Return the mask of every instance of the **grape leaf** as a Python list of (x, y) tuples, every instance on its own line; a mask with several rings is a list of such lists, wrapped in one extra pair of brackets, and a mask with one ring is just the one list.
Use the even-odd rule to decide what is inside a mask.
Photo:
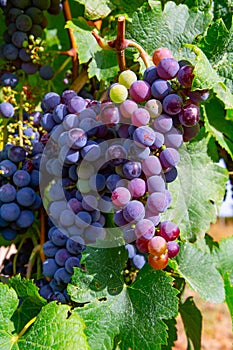
[(162, 345), (162, 350), (172, 350), (174, 343), (177, 339), (176, 319), (175, 318), (171, 318), (173, 319), (166, 320), (163, 322), (167, 325), (168, 329), (168, 336), (167, 345)]
[(180, 227), (182, 239), (194, 241), (198, 238), (203, 238), (211, 223), (216, 221), (216, 210), (215, 206), (219, 207), (222, 201), (225, 191), (225, 185), (228, 179), (227, 170), (214, 163), (207, 154), (207, 139), (204, 139), (184, 145), (180, 149), (180, 161), (177, 167), (178, 171), (178, 177), (174, 182), (169, 184), (168, 188), (172, 195), (172, 203), (168, 210), (162, 216), (163, 219), (174, 221)]
[(186, 46), (192, 50), (196, 54), (195, 61), (195, 67), (193, 73), (195, 75), (193, 80), (192, 87), (193, 90), (198, 89), (213, 89), (213, 91), (220, 100), (224, 103), (227, 114), (227, 119), (233, 117), (233, 96), (230, 91), (223, 82), (223, 78), (221, 78), (213, 68), (205, 54), (195, 45), (187, 44)]
[(229, 275), (227, 274), (225, 274), (224, 279), (225, 289), (226, 299), (226, 303), (228, 307), (232, 320), (232, 324), (233, 322), (233, 286), (230, 281)]
[(69, 28), (73, 30), (73, 33), (76, 40), (77, 46), (77, 51), (79, 56), (79, 60), (81, 64), (89, 61), (99, 49), (99, 47), (95, 39), (91, 33), (92, 29), (86, 22), (83, 18), (79, 17), (78, 19), (73, 19), (72, 21), (68, 21), (66, 24), (66, 28)]
[(200, 350), (201, 348), (201, 343), (202, 321), (202, 317), (201, 313), (197, 307), (194, 302), (193, 297), (188, 297), (185, 301), (185, 302), (180, 304), (179, 311), (181, 315), (184, 326), (188, 340), (191, 340), (192, 344), (193, 344), (194, 350)]
[(119, 70), (116, 54), (116, 52), (112, 50), (103, 50), (100, 48), (97, 49), (99, 50), (95, 52), (94, 56), (89, 65), (88, 72), (89, 78), (96, 76), (99, 81), (101, 80), (110, 81), (114, 79), (117, 75)]
[(213, 10), (214, 16), (214, 20), (221, 18), (223, 19), (228, 29), (229, 27), (230, 29), (232, 22), (232, 11), (233, 13), (232, 5), (231, 1), (227, 0), (215, 0), (214, 2), (213, 0), (214, 8), (214, 12)]
[(112, 4), (112, 2), (108, 0), (74, 0), (77, 2), (85, 6), (85, 11), (84, 15), (87, 19), (92, 20), (94, 20), (106, 17), (112, 10), (114, 7)]
[(161, 3), (157, 1), (151, 1), (150, 5), (145, 5), (135, 13), (132, 18), (132, 22), (127, 24), (126, 36), (134, 40), (138, 43), (151, 55), (156, 48), (161, 47), (167, 47), (172, 50), (174, 55), (180, 56), (181, 46), (182, 43), (192, 43), (196, 36), (202, 33), (207, 28), (211, 21), (212, 16), (208, 10), (202, 11), (190, 9), (185, 5), (182, 4), (178, 5), (171, 1), (167, 2), (164, 7), (164, 10), (162, 11)]
[(220, 144), (222, 148), (226, 150), (233, 159), (233, 119), (229, 120), (225, 120), (225, 112), (224, 107), (220, 100), (216, 98), (211, 98), (202, 106), (203, 113), (206, 131)]
[(54, 302), (52, 302), (44, 306), (31, 327), (18, 341), (19, 348), (23, 350), (30, 349), (62, 349), (76, 349), (78, 348), (84, 350), (90, 349), (85, 335), (83, 331), (85, 326), (84, 323), (78, 315), (74, 312), (71, 313), (69, 305), (58, 305)]
[(217, 261), (219, 270), (222, 275), (229, 274), (229, 276), (231, 284), (233, 284), (233, 253), (232, 255), (233, 247), (233, 236), (220, 240), (219, 248), (216, 252), (217, 256)]
[(214, 258), (208, 253), (197, 248), (194, 244), (186, 243), (181, 246), (181, 250), (176, 259), (178, 264), (178, 270), (181, 275), (189, 284), (193, 289), (199, 293), (202, 298), (208, 301), (219, 303), (223, 302), (225, 298), (224, 287), (222, 278), (220, 274), (217, 269)]
[(221, 18), (211, 25), (208, 29), (206, 35), (202, 38), (198, 44), (198, 47), (201, 48), (211, 63), (213, 67), (218, 73), (222, 77), (224, 78), (224, 82), (233, 93), (233, 85), (232, 81), (233, 77), (233, 24), (229, 31)]
[(45, 299), (41, 297), (38, 291), (38, 287), (34, 284), (32, 280), (28, 280), (25, 278), (21, 278), (21, 275), (19, 274), (17, 275), (12, 277), (8, 280), (9, 286), (10, 286), (14, 288), (18, 296), (23, 299), (30, 297), (36, 298), (40, 301), (45, 305), (46, 303)]
[[(123, 285), (121, 291), (116, 295), (111, 295), (107, 293), (105, 299), (100, 301), (93, 301), (80, 308), (74, 309), (84, 320), (87, 327), (85, 331), (87, 335), (92, 350), (98, 349), (99, 350), (112, 348), (114, 339), (117, 334), (121, 341), (120, 348), (125, 349), (132, 348), (135, 350), (140, 349), (149, 350), (159, 350), (162, 344), (166, 344), (167, 340), (166, 324), (161, 320), (173, 318), (177, 313), (177, 300), (176, 296), (177, 292), (171, 285), (172, 279), (163, 271), (155, 271), (147, 263), (139, 273), (135, 282), (129, 286)], [(86, 289), (93, 287), (87, 285)], [(77, 294), (79, 293), (79, 289), (77, 289)]]
[(14, 344), (15, 340), (12, 336), (11, 332), (15, 331), (14, 330), (14, 325), (12, 321), (11, 322), (11, 318), (16, 309), (18, 305), (18, 298), (16, 293), (13, 289), (6, 285), (2, 283), (0, 283), (0, 349), (8, 350), (12, 349), (14, 350), (17, 348)]

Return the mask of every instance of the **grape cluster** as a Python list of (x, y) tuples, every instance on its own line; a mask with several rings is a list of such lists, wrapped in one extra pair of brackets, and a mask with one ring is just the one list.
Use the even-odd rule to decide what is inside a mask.
[(9, 61), (18, 69), (22, 69), (27, 74), (33, 74), (38, 71), (41, 78), (48, 80), (52, 78), (53, 74), (52, 66), (42, 64), (35, 59), (38, 49), (40, 52), (40, 38), (42, 37), (43, 29), (47, 27), (48, 22), (45, 13), (46, 11), (51, 14), (57, 14), (60, 12), (61, 6), (60, 0), (43, 0), (45, 1), (37, 0), (10, 0), (0, 5), (3, 11), (7, 28), (3, 36), (5, 42), (1, 47), (1, 56), (4, 60)]
[[(46, 194), (45, 208), (53, 225), (49, 232), (49, 241), (44, 244), (44, 252), (48, 259), (44, 263), (44, 275), (50, 278), (52, 286), (44, 286), (46, 298), (50, 299), (52, 293), (66, 292), (66, 285), (70, 281), (73, 270), (68, 268), (68, 261), (73, 261), (74, 265), (80, 267), (81, 250), (88, 245), (107, 245), (114, 246), (114, 234), (121, 232), (133, 266), (137, 269), (141, 269), (147, 260), (154, 269), (163, 269), (167, 266), (169, 258), (173, 258), (178, 254), (180, 249), (178, 240), (180, 231), (176, 223), (161, 220), (161, 214), (165, 212), (172, 200), (171, 195), (167, 188), (167, 183), (174, 181), (178, 175), (176, 167), (180, 158), (178, 150), (182, 143), (195, 136), (198, 131), (200, 113), (197, 100), (193, 101), (187, 94), (184, 98), (184, 91), (191, 94), (190, 85), (193, 78), (193, 67), (188, 63), (177, 62), (169, 53), (166, 59), (155, 54), (157, 65), (147, 69), (142, 80), (138, 80), (136, 74), (128, 69), (119, 75), (119, 80), (110, 87), (108, 92), (109, 98), (102, 103), (80, 97), (74, 90), (65, 90), (61, 96), (54, 92), (47, 93), (44, 97), (41, 105), (43, 112), (40, 124), (47, 133), (47, 142), (44, 150), (40, 168), (41, 182), (41, 193)], [(78, 246), (78, 251), (69, 251), (68, 242)], [(109, 215), (113, 217), (114, 225), (109, 227)], [(58, 299), (65, 301), (66, 297), (57, 294)], [(176, 78), (179, 83), (172, 84)], [(188, 134), (185, 129), (192, 130)], [(185, 74), (180, 73), (185, 68)]]
[(1, 152), (0, 171), (0, 219), (1, 235), (7, 240), (12, 240), (16, 237), (17, 233), (24, 233), (33, 223), (35, 219), (35, 212), (40, 208), (42, 201), (38, 193), (39, 185), (39, 171), (38, 152), (30, 159), (26, 151), (23, 147), (10, 144), (6, 144)]

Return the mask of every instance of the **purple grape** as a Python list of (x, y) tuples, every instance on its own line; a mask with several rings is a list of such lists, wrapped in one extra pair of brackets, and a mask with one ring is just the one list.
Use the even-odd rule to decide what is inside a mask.
[(161, 152), (159, 157), (160, 159), (160, 161), (164, 169), (168, 168), (173, 167), (177, 165), (180, 159), (180, 156), (177, 150), (172, 148), (166, 148)]
[(154, 123), (153, 125), (155, 130), (162, 133), (166, 133), (167, 132), (172, 128), (173, 124), (173, 119), (169, 116), (165, 114), (161, 114), (161, 115), (156, 118), (155, 117)]
[(173, 79), (177, 74), (180, 68), (178, 62), (173, 58), (163, 58), (159, 63), (157, 67), (157, 72), (159, 76), (163, 79), (168, 80)]
[(19, 51), (17, 47), (11, 43), (8, 43), (4, 45), (3, 50), (3, 54), (5, 58), (5, 59), (9, 60), (13, 60), (17, 59)]
[(181, 146), (183, 142), (183, 135), (180, 130), (174, 127), (172, 127), (168, 132), (164, 134), (164, 144), (169, 148), (177, 148), (181, 147)]
[(58, 270), (59, 267), (55, 261), (55, 259), (50, 258), (48, 259), (47, 259), (43, 262), (42, 267), (43, 274), (44, 276), (52, 278), (57, 270)]
[(161, 221), (159, 235), (163, 237), (167, 242), (169, 241), (173, 241), (179, 237), (180, 231), (178, 227), (175, 223), (168, 221), (163, 221), (162, 223)]
[(176, 257), (178, 254), (180, 250), (180, 247), (178, 243), (174, 241), (169, 241), (168, 243), (167, 241), (168, 257), (171, 258)]
[(69, 253), (74, 254), (76, 255), (81, 253), (85, 248), (84, 241), (82, 237), (78, 236), (73, 236), (72, 238), (68, 238), (68, 239), (66, 243), (66, 249), (67, 249)]
[(122, 116), (127, 119), (131, 118), (132, 113), (136, 110), (137, 110), (138, 106), (137, 106), (136, 102), (127, 99), (127, 100), (120, 104), (119, 109)]
[(28, 187), (24, 187), (20, 189), (19, 189), (16, 196), (16, 201), (17, 199), (18, 204), (26, 207), (30, 207), (33, 203), (35, 199), (35, 192), (32, 188)]
[(79, 113), (85, 109), (87, 105), (87, 102), (82, 97), (78, 96), (73, 96), (68, 102), (67, 106), (70, 113)]
[(38, 70), (38, 65), (31, 62), (23, 62), (21, 67), (22, 69), (25, 73), (30, 75), (31, 74), (35, 74)]
[(150, 194), (156, 192), (162, 192), (166, 189), (166, 185), (164, 180), (161, 176), (155, 175), (154, 176), (150, 176), (147, 180), (148, 193)]
[(126, 244), (125, 247), (127, 249), (128, 253), (128, 258), (131, 259), (136, 255), (136, 249), (134, 245), (132, 244)]
[(150, 211), (156, 215), (158, 213), (162, 213), (167, 209), (168, 205), (167, 197), (165, 191), (163, 192), (155, 192), (149, 195), (148, 199), (147, 200), (147, 205)]
[(149, 146), (150, 146), (154, 143), (155, 139), (155, 133), (153, 129), (147, 126), (143, 126), (139, 127), (134, 131), (133, 136), (134, 141), (138, 143), (138, 145)]
[(1, 186), (0, 189), (0, 201), (4, 203), (8, 203), (14, 201), (16, 196), (16, 191), (15, 187), (8, 183), (6, 184)]
[(0, 165), (1, 175), (4, 177), (9, 177), (13, 175), (16, 171), (17, 170), (17, 166), (11, 161), (7, 159), (2, 161), (1, 160)]
[(146, 184), (144, 180), (140, 178), (135, 178), (131, 180), (128, 185), (128, 188), (133, 198), (134, 197), (141, 197), (145, 194), (146, 190)]
[(23, 162), (25, 160), (26, 156), (26, 152), (24, 148), (20, 146), (10, 146), (8, 150), (8, 156), (9, 160), (10, 160), (15, 163)]
[(170, 93), (171, 89), (171, 85), (166, 80), (160, 79), (156, 79), (158, 80), (155, 80), (151, 87), (151, 92), (152, 96), (156, 99), (161, 100)]
[(8, 102), (3, 102), (1, 103), (0, 104), (0, 116), (4, 118), (10, 118), (14, 116), (14, 108), (12, 104)]
[(123, 215), (126, 221), (130, 222), (135, 221), (133, 222), (137, 222), (144, 218), (145, 214), (145, 210), (144, 205), (140, 202), (136, 200), (133, 200), (128, 203), (123, 210)]
[(172, 167), (172, 168), (165, 172), (164, 175), (167, 183), (169, 183), (175, 181), (176, 177), (177, 179), (178, 174), (177, 169), (176, 167)]
[(158, 75), (157, 71), (157, 67), (156, 66), (152, 66), (148, 68), (144, 71), (143, 79), (151, 85), (152, 85), (155, 80), (159, 78)]
[(187, 127), (183, 126), (183, 138), (184, 142), (187, 142), (191, 140), (196, 136), (198, 135), (200, 131), (200, 126), (198, 122), (196, 125), (195, 123), (195, 125), (191, 127)]
[(74, 97), (78, 95), (77, 94), (75, 91), (71, 90), (67, 90), (63, 91), (63, 92), (61, 96), (61, 102), (67, 105), (69, 101), (70, 100)]
[(149, 99), (151, 95), (151, 90), (150, 86), (147, 82), (142, 80), (137, 80), (139, 81), (136, 81), (130, 86), (129, 93), (132, 99), (133, 100), (138, 103), (139, 102), (143, 102)]
[(39, 74), (42, 79), (47, 80), (51, 80), (53, 78), (54, 72), (52, 67), (48, 65), (43, 65), (45, 66), (41, 66), (39, 70)]
[(11, 222), (16, 221), (20, 214), (20, 210), (19, 206), (15, 203), (6, 203), (8, 204), (3, 204), (0, 209), (0, 214), (2, 219), (8, 222)]
[(76, 257), (71, 257), (67, 259), (65, 263), (65, 268), (68, 273), (73, 274), (74, 272), (74, 267), (78, 267), (82, 266), (80, 264), (80, 258)]
[(133, 263), (136, 268), (140, 270), (140, 268), (141, 270), (146, 263), (146, 260), (144, 256), (139, 254), (138, 254), (134, 256), (133, 259)]
[(194, 77), (193, 73), (194, 67), (193, 67), (189, 65), (183, 65), (179, 70), (177, 76), (177, 78), (180, 84), (187, 88), (190, 88), (192, 86), (192, 82)]
[(122, 227), (120, 226), (124, 226), (129, 223), (128, 222), (124, 217), (123, 214), (123, 210), (121, 210), (114, 213), (114, 222), (116, 225)]
[(11, 72), (2, 74), (0, 79), (1, 81), (1, 85), (4, 86), (10, 86), (12, 88), (16, 87), (18, 83), (18, 77), (13, 73), (9, 73)]
[(30, 210), (22, 210), (16, 221), (17, 226), (21, 228), (26, 228), (30, 227), (33, 223), (35, 219), (34, 213)]
[(151, 155), (153, 156), (150, 156), (146, 159), (143, 161), (142, 165), (142, 169), (145, 175), (148, 176), (158, 175), (161, 173), (162, 169), (161, 165), (160, 160), (157, 156)]
[(46, 94), (43, 99), (43, 103), (45, 108), (49, 111), (49, 110), (53, 110), (56, 106), (60, 104), (60, 97), (57, 93), (53, 92), (50, 92)]
[(85, 132), (82, 129), (78, 128), (74, 128), (68, 131), (67, 139), (68, 145), (74, 149), (79, 149), (85, 146), (87, 142), (87, 136)]
[(138, 178), (140, 176), (141, 172), (141, 164), (140, 162), (128, 161), (123, 165), (123, 166), (122, 170), (125, 177), (128, 179)]
[(68, 251), (66, 248), (61, 248), (63, 249), (60, 249), (56, 252), (55, 257), (55, 262), (60, 266), (65, 266), (65, 263), (68, 258), (72, 256)]
[(209, 90), (205, 89), (206, 90), (202, 90), (188, 91), (186, 92), (187, 96), (195, 103), (197, 103), (207, 100), (209, 96)]
[(65, 245), (67, 240), (67, 236), (62, 232), (59, 230), (60, 229), (54, 228), (53, 233), (52, 231), (51, 236), (50, 238), (53, 244), (59, 247), (61, 247)]
[(8, 228), (4, 228), (1, 230), (1, 234), (4, 239), (8, 240), (12, 240), (16, 237), (17, 233), (17, 231), (11, 228), (7, 227)]
[(148, 219), (143, 219), (138, 222), (137, 223), (134, 230), (137, 237), (138, 238), (150, 239), (154, 236), (155, 231), (155, 227), (153, 222)]
[(71, 280), (72, 275), (66, 271), (67, 270), (63, 267), (62, 267), (57, 270), (56, 271), (54, 275), (54, 278), (58, 285), (60, 285), (64, 283), (64, 284), (68, 284)]
[(101, 109), (100, 116), (100, 120), (105, 124), (111, 126), (113, 126), (119, 123), (120, 119), (120, 116), (118, 108), (113, 104), (104, 104), (102, 108)]
[(184, 106), (179, 114), (179, 119), (181, 124), (187, 127), (189, 127), (193, 126), (198, 123), (198, 122), (200, 118), (200, 110), (198, 106), (194, 104), (189, 104), (185, 106)]
[(183, 104), (182, 100), (180, 96), (176, 94), (168, 94), (164, 99), (162, 104), (165, 112), (166, 113), (170, 115), (174, 115), (179, 113), (181, 111), (182, 105)]

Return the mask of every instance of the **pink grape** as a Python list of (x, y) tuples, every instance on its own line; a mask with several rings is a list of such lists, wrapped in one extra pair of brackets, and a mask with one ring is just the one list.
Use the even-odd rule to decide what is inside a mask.
[(133, 125), (140, 127), (140, 126), (147, 125), (149, 123), (150, 119), (150, 115), (148, 111), (144, 108), (137, 108), (132, 114), (131, 120)]
[(126, 188), (122, 187), (117, 187), (112, 193), (111, 199), (112, 199), (113, 204), (117, 205), (115, 206), (124, 207), (130, 201), (131, 197), (130, 191)]
[(154, 155), (150, 156), (146, 159), (143, 161), (142, 165), (142, 169), (145, 175), (147, 176), (151, 176), (160, 174), (162, 170), (161, 164), (159, 158), (156, 156), (152, 156)]
[(151, 95), (151, 90), (150, 86), (147, 82), (142, 80), (137, 80), (139, 81), (135, 81), (130, 87), (129, 92), (132, 99), (136, 102), (143, 102), (149, 99)]
[(140, 178), (135, 178), (131, 180), (128, 185), (128, 188), (133, 198), (134, 197), (141, 197), (145, 194), (146, 190), (146, 184), (144, 180)]
[(142, 237), (146, 239), (151, 239), (153, 236), (155, 232), (155, 227), (153, 223), (153, 222), (148, 219), (143, 219), (138, 222), (137, 223), (135, 227), (135, 233), (137, 237), (138, 238)]

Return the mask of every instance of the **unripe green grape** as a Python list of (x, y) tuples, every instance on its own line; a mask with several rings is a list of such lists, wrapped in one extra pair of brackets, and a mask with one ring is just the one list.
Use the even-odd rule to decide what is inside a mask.
[(128, 92), (127, 88), (123, 85), (119, 84), (114, 84), (110, 89), (109, 95), (112, 102), (116, 103), (120, 103), (124, 102), (127, 98), (128, 96)]
[(137, 77), (135, 73), (133, 71), (129, 70), (124, 70), (126, 71), (121, 72), (118, 78), (118, 82), (123, 85), (128, 89), (129, 89), (133, 82), (137, 81)]

